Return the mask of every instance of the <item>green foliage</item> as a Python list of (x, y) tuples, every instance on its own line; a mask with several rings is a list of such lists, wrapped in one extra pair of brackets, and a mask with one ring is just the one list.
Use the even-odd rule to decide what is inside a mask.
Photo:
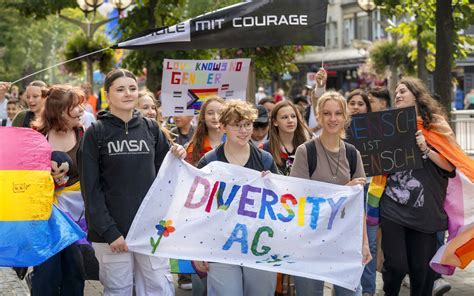
[(412, 51), (412, 47), (408, 45), (403, 45), (399, 44), (395, 41), (381, 40), (374, 43), (372, 48), (369, 54), (373, 69), (375, 70), (378, 75), (384, 75), (390, 65), (394, 65), (399, 66), (400, 70), (407, 74), (413, 74), (415, 67), (415, 62), (408, 57), (408, 54)]
[(4, 0), (0, 2), (7, 6), (15, 9), (19, 11), (22, 16), (31, 17), (38, 19), (46, 19), (50, 15), (55, 14), (61, 11), (62, 9), (70, 7), (77, 7), (77, 3), (76, 0)]
[[(433, 71), (435, 66), (436, 42), (436, 0), (375, 0), (376, 4), (382, 8), (382, 12), (389, 16), (395, 16), (401, 20), (395, 27), (389, 27), (388, 31), (395, 34), (400, 37), (401, 44), (409, 44), (415, 40), (422, 43), (423, 47), (427, 49), (427, 69)], [(453, 52), (452, 61), (465, 58), (468, 53), (466, 46), (474, 46), (474, 41), (471, 37), (459, 35), (460, 31), (469, 27), (469, 25), (474, 24), (474, 5), (469, 3), (469, 0), (453, 0), (452, 13), (454, 23)], [(416, 62), (417, 56), (416, 47), (413, 47), (409, 55), (412, 60)], [(421, 34), (417, 35), (417, 27), (421, 25)]]
[(302, 54), (308, 51), (312, 47), (300, 46), (281, 46), (279, 47), (259, 47), (253, 48), (231, 49), (225, 49), (221, 50), (222, 58), (251, 58), (251, 59), (255, 66), (256, 74), (256, 79), (266, 81), (270, 80), (272, 74), (282, 74), (288, 72), (298, 72), (298, 69), (293, 62), (296, 54)]
[[(79, 56), (99, 50), (110, 46), (105, 35), (101, 34), (95, 34), (93, 39), (88, 38), (83, 32), (79, 32), (79, 33), (71, 37), (68, 41), (65, 47), (64, 54), (66, 60), (72, 59)], [(64, 65), (67, 71), (74, 74), (81, 74), (83, 71), (83, 64), (85, 61), (89, 61), (93, 63), (98, 63), (100, 71), (105, 73), (111, 70), (115, 62), (114, 57), (114, 51), (111, 49), (92, 55), (82, 59), (70, 62)]]
[[(78, 29), (75, 26), (61, 21), (55, 16), (50, 16), (43, 20), (34, 20), (23, 16), (15, 9), (0, 6), (0, 76), (3, 80), (12, 81), (16, 80), (26, 75), (60, 62), (63, 58), (60, 53), (59, 49), (63, 47), (70, 32)], [(32, 80), (37, 79), (41, 79), (51, 83), (62, 83), (73, 80), (61, 70), (63, 70), (60, 66), (34, 76), (20, 83), (20, 87)]]

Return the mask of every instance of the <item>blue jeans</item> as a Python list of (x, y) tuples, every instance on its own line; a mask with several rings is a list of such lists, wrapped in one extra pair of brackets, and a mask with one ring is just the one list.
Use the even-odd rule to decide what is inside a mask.
[[(324, 281), (316, 280), (311, 279), (302, 277), (294, 276), (294, 278), (296, 293), (299, 296), (324, 296)], [(334, 285), (335, 296), (362, 296), (362, 289), (360, 285), (358, 287), (356, 291), (354, 291), (338, 286)]]
[(41, 264), (33, 268), (32, 277), (31, 276), (32, 288), (31, 295), (35, 296), (39, 295), (44, 296), (84, 296), (84, 282), (75, 258), (74, 253), (77, 250), (75, 245), (71, 245), (53, 256)]
[(378, 225), (372, 226), (367, 225), (367, 232), (369, 244), (370, 251), (373, 259), (365, 266), (364, 271), (361, 278), (361, 284), (363, 289), (363, 293), (375, 294), (376, 288), (376, 279), (377, 257), (377, 237)]

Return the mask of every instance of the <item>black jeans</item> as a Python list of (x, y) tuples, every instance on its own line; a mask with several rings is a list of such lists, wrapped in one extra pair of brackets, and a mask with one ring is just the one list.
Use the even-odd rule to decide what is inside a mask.
[(32, 287), (31, 296), (80, 296), (84, 295), (84, 281), (81, 274), (74, 255), (74, 248), (77, 246), (71, 245), (53, 256), (41, 264), (33, 268), (32, 277), (31, 276)]
[(410, 280), (410, 295), (415, 296), (431, 296), (435, 277), (435, 272), (430, 268), (429, 263), (436, 252), (437, 248), (437, 238), (436, 233), (429, 234), (420, 232), (403, 226), (381, 217), (382, 241), (382, 248), (385, 258), (382, 272), (384, 284), (383, 289), (386, 295), (390, 296), (399, 294), (401, 284), (404, 277), (408, 272)]

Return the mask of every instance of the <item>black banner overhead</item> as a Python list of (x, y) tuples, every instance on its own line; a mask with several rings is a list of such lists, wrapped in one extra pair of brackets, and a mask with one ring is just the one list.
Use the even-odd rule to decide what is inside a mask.
[(308, 45), (325, 46), (325, 29), (327, 9), (327, 0), (258, 0), (234, 5), (196, 17), (172, 26), (155, 29), (147, 30), (117, 44), (112, 48), (137, 49), (150, 48), (160, 50), (177, 50), (223, 48), (239, 48), (290, 45)]

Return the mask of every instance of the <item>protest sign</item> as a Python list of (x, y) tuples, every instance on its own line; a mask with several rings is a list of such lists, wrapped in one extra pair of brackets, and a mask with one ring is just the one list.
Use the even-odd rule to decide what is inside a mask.
[(414, 107), (410, 107), (385, 111), (352, 115), (352, 121), (347, 134), (349, 143), (353, 144), (360, 151), (366, 175), (371, 176), (382, 175), (404, 170), (417, 169), (423, 167), (419, 149), (416, 144), (415, 134), (417, 130), (416, 112)]
[(126, 240), (130, 251), (163, 257), (225, 263), (322, 280), (354, 290), (359, 285), (363, 267), (362, 263), (363, 193), (363, 186), (343, 186), (271, 174), (261, 178), (261, 172), (221, 162), (213, 162), (199, 170), (169, 154), (164, 160), (157, 178), (151, 187), (134, 219)]
[(316, 74), (318, 73), (314, 72), (307, 72), (306, 77), (306, 85), (311, 86), (309, 87), (314, 87), (316, 84)]
[(162, 111), (164, 116), (185, 115), (194, 115), (198, 113), (202, 105), (206, 99), (212, 96), (219, 96), (225, 99), (246, 99), (246, 92), (250, 59), (210, 60), (175, 60), (165, 59), (163, 67), (162, 90)]

